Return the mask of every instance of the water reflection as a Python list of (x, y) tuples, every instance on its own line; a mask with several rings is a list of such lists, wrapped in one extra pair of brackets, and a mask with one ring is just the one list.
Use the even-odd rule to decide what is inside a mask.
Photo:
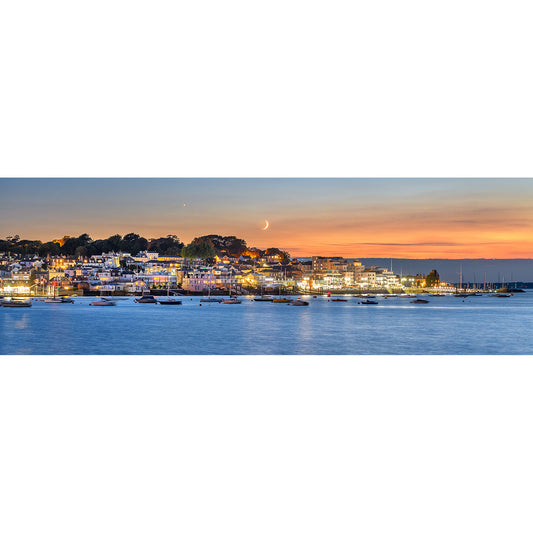
[(467, 302), (451, 297), (435, 299), (425, 306), (415, 306), (396, 298), (381, 301), (375, 306), (358, 305), (358, 298), (348, 298), (346, 302), (330, 303), (325, 298), (309, 299), (310, 306), (302, 307), (243, 299), (242, 305), (199, 304), (199, 298), (184, 298), (182, 306), (151, 306), (135, 304), (132, 299), (121, 301), (114, 307), (100, 307), (88, 306), (93, 299), (79, 298), (76, 305), (54, 305), (37, 302), (29, 309), (0, 309), (0, 354), (65, 354), (412, 354), (533, 353), (533, 290), (506, 300), (484, 297)]

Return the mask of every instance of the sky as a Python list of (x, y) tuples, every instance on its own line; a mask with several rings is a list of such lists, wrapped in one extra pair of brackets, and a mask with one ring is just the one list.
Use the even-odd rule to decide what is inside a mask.
[(43, 241), (87, 233), (94, 239), (133, 232), (148, 238), (175, 234), (186, 244), (196, 236), (208, 234), (235, 235), (245, 239), (248, 245), (263, 248), (275, 246), (288, 251), (294, 256), (326, 255), (352, 257), (443, 258), (533, 258), (533, 179), (442, 179), (420, 178), (407, 179), (317, 178), (246, 178), (240, 179), (218, 178), (123, 178), (42, 178), (38, 179), (2, 178), (0, 182), (0, 237), (17, 234), (22, 238)]

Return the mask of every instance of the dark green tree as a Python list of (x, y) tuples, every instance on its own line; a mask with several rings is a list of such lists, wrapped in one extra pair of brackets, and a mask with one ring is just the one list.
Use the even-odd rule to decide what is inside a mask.
[(104, 241), (103, 246), (103, 252), (119, 252), (122, 247), (122, 235), (116, 234), (109, 237)]
[(426, 277), (426, 287), (433, 287), (439, 284), (440, 277), (438, 273), (434, 268)]

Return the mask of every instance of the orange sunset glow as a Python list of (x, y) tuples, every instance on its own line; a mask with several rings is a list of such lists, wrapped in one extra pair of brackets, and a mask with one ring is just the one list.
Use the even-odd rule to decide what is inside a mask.
[(208, 234), (235, 235), (246, 240), (248, 245), (263, 248), (275, 246), (288, 251), (293, 256), (329, 255), (351, 257), (443, 258), (528, 258), (533, 256), (533, 180), (522, 179), (250, 179), (134, 179), (2, 180), (2, 207), (0, 218), (4, 233), (44, 240), (88, 232), (94, 239), (133, 231), (149, 238), (175, 233), (185, 244), (197, 236)]

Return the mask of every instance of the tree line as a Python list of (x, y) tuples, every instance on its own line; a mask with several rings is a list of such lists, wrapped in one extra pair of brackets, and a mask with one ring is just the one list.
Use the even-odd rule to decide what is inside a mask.
[(207, 259), (226, 254), (233, 256), (247, 255), (251, 259), (270, 254), (279, 255), (283, 262), (287, 262), (291, 259), (289, 254), (277, 248), (270, 248), (263, 251), (257, 248), (248, 248), (245, 240), (234, 236), (223, 236), (212, 234), (194, 238), (187, 246), (175, 235), (148, 239), (135, 233), (129, 233), (123, 236), (116, 234), (104, 239), (93, 240), (87, 232), (76, 237), (64, 236), (63, 238), (45, 242), (38, 240), (25, 240), (16, 235), (0, 239), (0, 253), (22, 256), (33, 256), (37, 255), (42, 257), (63, 255), (77, 258), (113, 252), (129, 253), (135, 255), (144, 250), (157, 253), (164, 256), (180, 256), (190, 258), (200, 258)]

